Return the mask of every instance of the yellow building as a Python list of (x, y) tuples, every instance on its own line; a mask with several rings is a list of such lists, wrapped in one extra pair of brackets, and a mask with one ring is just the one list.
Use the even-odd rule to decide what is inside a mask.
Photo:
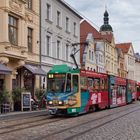
[[(1, 89), (5, 84), (7, 90), (11, 91), (13, 89), (17, 87), (23, 87), (30, 91), (32, 94), (33, 97), (35, 88), (39, 87), (39, 76), (36, 75), (45, 75), (44, 71), (42, 71), (39, 67), (40, 62), (39, 51), (39, 0), (0, 0), (0, 65), (1, 63), (0, 70), (0, 85)], [(2, 69), (1, 66), (5, 68), (1, 73)], [(5, 70), (9, 70), (8, 75)], [(10, 71), (11, 69), (12, 73), (10, 75)]]
[(104, 23), (100, 28), (100, 32), (105, 43), (105, 61), (106, 73), (114, 75), (117, 75), (117, 68), (118, 70), (117, 63), (117, 51), (115, 47), (115, 43), (114, 39), (113, 32), (111, 25), (109, 25), (109, 17), (108, 17), (109, 15), (107, 11), (105, 11), (104, 16)]
[(126, 42), (128, 43), (122, 43), (116, 44), (116, 48), (117, 48), (121, 49), (124, 56), (124, 64), (125, 68), (124, 66), (125, 70), (124, 68), (125, 71), (123, 73), (125, 74), (126, 78), (130, 79), (135, 80), (135, 70), (136, 72), (135, 67), (135, 56), (133, 46), (131, 42)]
[(122, 49), (123, 48), (118, 47), (121, 45), (117, 44), (116, 43), (116, 47), (118, 54), (118, 76), (123, 78), (127, 78), (127, 73), (128, 75), (126, 68), (125, 59), (125, 55)]

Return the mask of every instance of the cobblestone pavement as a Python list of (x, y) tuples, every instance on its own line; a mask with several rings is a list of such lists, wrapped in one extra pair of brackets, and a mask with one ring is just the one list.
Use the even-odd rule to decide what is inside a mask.
[[(36, 125), (29, 124), (31, 125), (29, 128), (25, 129), (16, 129), (16, 131), (11, 132), (3, 134), (3, 130), (0, 126), (0, 140), (33, 140), (42, 140), (40, 139), (49, 140), (64, 140), (62, 139), (71, 140), (123, 140), (140, 140), (140, 106), (140, 102), (136, 102), (135, 104), (132, 104), (114, 109), (106, 110), (101, 111), (83, 115), (78, 117), (64, 118), (59, 118), (59, 121), (55, 121), (51, 123), (49, 122), (51, 119), (47, 120), (49, 121), (44, 121), (44, 123), (40, 123), (40, 125)], [(12, 126), (10, 127), (14, 130), (17, 126)], [(8, 128), (8, 124), (6, 124), (7, 126)], [(28, 122), (30, 118), (29, 117)], [(80, 135), (77, 134), (79, 133)]]

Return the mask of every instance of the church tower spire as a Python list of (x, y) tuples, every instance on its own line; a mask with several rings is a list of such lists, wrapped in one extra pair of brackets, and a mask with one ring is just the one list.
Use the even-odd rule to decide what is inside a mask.
[(106, 8), (105, 9), (104, 16), (103, 21), (104, 19), (104, 23), (100, 28), (100, 32), (105, 31), (113, 32), (111, 25), (109, 23), (109, 15)]

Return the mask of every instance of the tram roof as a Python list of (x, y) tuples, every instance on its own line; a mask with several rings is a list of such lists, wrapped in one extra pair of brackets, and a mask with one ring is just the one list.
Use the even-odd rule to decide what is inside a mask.
[(48, 74), (53, 73), (61, 73), (59, 74), (64, 73), (78, 73), (81, 71), (78, 69), (73, 69), (65, 64), (61, 64), (63, 65), (54, 65), (50, 71), (49, 70)]

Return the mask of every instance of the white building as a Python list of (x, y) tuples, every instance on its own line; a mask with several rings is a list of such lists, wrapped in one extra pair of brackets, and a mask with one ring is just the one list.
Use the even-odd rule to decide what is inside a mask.
[(135, 80), (138, 82), (140, 82), (140, 54), (138, 53), (136, 53), (135, 56)]
[(88, 44), (86, 51), (87, 52), (85, 65), (85, 69), (89, 70), (96, 71), (96, 63), (95, 48), (95, 43), (94, 38), (92, 33), (88, 33), (87, 38), (86, 36), (86, 41)]
[[(62, 64), (64, 63), (69, 65), (70, 66), (74, 67), (74, 63), (72, 59), (70, 57), (71, 52), (74, 51), (78, 50), (80, 48), (79, 46), (73, 47), (72, 46), (73, 43), (79, 43), (80, 41), (80, 21), (82, 18), (76, 11), (65, 2), (62, 0), (41, 0), (41, 64), (43, 69), (47, 72), (48, 72), (53, 65), (58, 64)], [(76, 55), (76, 60), (79, 66), (80, 64), (80, 50)], [(46, 83), (45, 80), (44, 78), (44, 83)]]
[(98, 42), (100, 41), (96, 42), (96, 58), (97, 72), (106, 73), (105, 64), (105, 47), (103, 46), (106, 44), (102, 41)]

